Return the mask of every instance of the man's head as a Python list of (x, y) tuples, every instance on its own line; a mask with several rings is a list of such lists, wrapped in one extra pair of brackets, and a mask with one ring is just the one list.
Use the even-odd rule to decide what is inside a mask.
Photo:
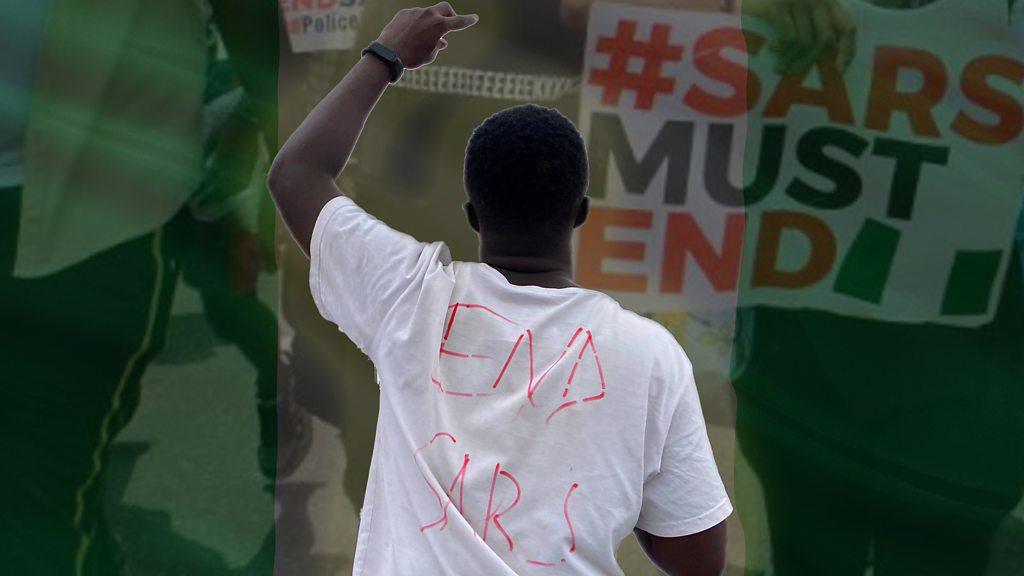
[(521, 240), (524, 245), (533, 246), (559, 242), (585, 221), (589, 205), (585, 196), (589, 170), (585, 146), (582, 137), (570, 120), (556, 110), (532, 104), (507, 109), (491, 116), (474, 131), (467, 147), (465, 162), (465, 186), (470, 200), (466, 207), (471, 226), (489, 239), (506, 241)]

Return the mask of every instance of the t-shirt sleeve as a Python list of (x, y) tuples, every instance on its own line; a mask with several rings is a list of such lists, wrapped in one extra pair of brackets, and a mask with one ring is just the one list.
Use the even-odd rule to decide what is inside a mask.
[(425, 284), (433, 277), (444, 274), (443, 268), (451, 262), (447, 247), (442, 243), (426, 244), (393, 229), (364, 211), (348, 197), (340, 196), (325, 204), (315, 224), (310, 247), (310, 287), (313, 299), (321, 315), (338, 326), (364, 353), (373, 358), (377, 340), (393, 319), (414, 314)]
[(715, 526), (731, 514), (732, 506), (723, 484), (714, 459), (690, 363), (680, 348), (673, 342), (674, 351), (664, 373), (664, 392), (658, 394), (666, 405), (652, 410), (656, 422), (648, 422), (649, 433), (654, 430), (654, 437), (647, 440), (661, 450), (653, 451), (661, 457), (644, 482), (642, 503), (637, 528), (659, 537), (678, 537), (697, 533)]

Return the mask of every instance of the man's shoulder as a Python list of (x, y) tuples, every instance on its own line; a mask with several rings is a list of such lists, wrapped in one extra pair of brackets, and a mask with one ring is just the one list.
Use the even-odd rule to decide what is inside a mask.
[(637, 353), (648, 354), (654, 359), (655, 363), (663, 366), (667, 369), (675, 369), (689, 366), (689, 360), (685, 352), (672, 332), (662, 324), (650, 318), (619, 306), (620, 314), (618, 324), (626, 329), (630, 335), (630, 340), (634, 343)]

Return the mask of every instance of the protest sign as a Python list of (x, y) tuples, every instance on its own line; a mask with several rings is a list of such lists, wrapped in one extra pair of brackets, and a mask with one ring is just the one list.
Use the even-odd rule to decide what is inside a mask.
[(584, 285), (610, 292), (626, 306), (642, 312), (720, 310), (750, 304), (822, 310), (843, 315), (899, 322), (975, 326), (991, 320), (1010, 259), (1024, 176), (1024, 39), (1020, 25), (1011, 25), (1005, 0), (947, 0), (910, 12), (885, 11), (863, 2), (848, 3), (859, 28), (856, 59), (844, 73), (827, 53), (805, 76), (776, 75), (768, 25), (746, 18), (742, 32), (739, 16), (598, 3), (590, 15), (580, 121), (591, 155), (593, 216), (577, 237), (577, 276)]

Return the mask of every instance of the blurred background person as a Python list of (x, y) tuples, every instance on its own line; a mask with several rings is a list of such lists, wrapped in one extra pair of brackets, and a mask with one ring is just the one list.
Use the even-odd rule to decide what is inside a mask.
[[(991, 287), (991, 319), (976, 327), (957, 327), (936, 322), (914, 323), (806, 308), (798, 294), (777, 305), (749, 305), (757, 296), (741, 288), (739, 315), (734, 349), (734, 385), (738, 401), (736, 431), (738, 444), (751, 467), (737, 467), (738, 509), (750, 543), (752, 527), (766, 523), (767, 563), (747, 559), (747, 574), (953, 575), (1018, 574), (1024, 542), (1024, 526), (1010, 515), (1024, 493), (1024, 418), (1024, 306), (1018, 243), (1003, 256), (1010, 260), (1003, 283)], [(845, 2), (858, 26), (868, 14), (875, 28), (859, 30), (860, 35), (897, 39), (891, 43), (939, 55), (950, 41), (963, 48), (1004, 44), (1017, 64), (1009, 66), (1007, 106), (1020, 110), (1024, 63), (1024, 29), (1011, 0), (964, 2), (957, 0), (852, 0)], [(1003, 218), (1016, 220), (1020, 209), (1020, 166), (1024, 166), (1019, 133), (994, 154), (1016, 149), (1017, 159), (999, 176), (980, 171), (958, 175), (974, 179), (963, 198), (997, 207)], [(969, 245), (986, 231), (963, 224), (956, 201), (943, 203), (947, 233)], [(794, 50), (821, 37), (811, 22), (792, 19), (787, 37)], [(857, 281), (865, 283), (887, 273), (887, 259), (880, 257), (862, 262)], [(949, 98), (933, 105), (935, 118), (952, 118), (958, 100)], [(864, 48), (846, 74), (871, 68), (871, 53)], [(799, 249), (784, 248), (777, 261), (801, 262)], [(928, 142), (956, 148), (948, 134)], [(913, 195), (905, 179), (891, 194)], [(809, 53), (827, 60), (834, 44)], [(867, 188), (863, 194), (876, 197), (891, 191)], [(777, 2), (784, 12), (801, 2)], [(924, 187), (918, 197), (941, 192)], [(1008, 223), (991, 221), (986, 226), (1005, 228)], [(863, 93), (862, 86), (850, 85), (851, 94)], [(913, 84), (901, 83), (900, 90), (913, 90)], [(949, 90), (958, 89), (956, 79), (949, 80)], [(943, 62), (956, 72), (956, 62)], [(923, 260), (916, 273), (925, 273)]]
[[(199, 206), (187, 204), (201, 186), (204, 161), (203, 106), (208, 84), (208, 20), (216, 17), (225, 41), (242, 64), (236, 67), (249, 95), (249, 114), (264, 126), (273, 126), (276, 46), (265, 38), (247, 42), (247, 33), (276, 25), (275, 5), (214, 0), (212, 7), (200, 2), (116, 2), (98, 10), (65, 0), (11, 6), (4, 20), (0, 124), (0, 316), (4, 317), (0, 334), (5, 381), (0, 390), (0, 445), (6, 455), (0, 490), (0, 565), (5, 572), (24, 574), (118, 574), (126, 564), (106, 513), (104, 498), (112, 442), (139, 406), (141, 377), (164, 341), (174, 290), (184, 252), (178, 215)], [(212, 283), (205, 283), (208, 296), (217, 292)], [(211, 311), (224, 312), (210, 297)], [(274, 356), (273, 345), (261, 347)], [(260, 377), (274, 381), (265, 369)]]

